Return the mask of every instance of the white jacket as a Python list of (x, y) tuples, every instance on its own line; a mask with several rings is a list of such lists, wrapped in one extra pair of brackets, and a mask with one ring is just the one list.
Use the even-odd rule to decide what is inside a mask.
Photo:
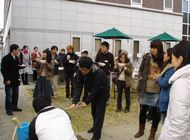
[(169, 83), (172, 83), (172, 86), (170, 92), (170, 96), (169, 103), (166, 120), (165, 121), (160, 135), (159, 140), (190, 140), (190, 65), (186, 65), (175, 72), (171, 78), (170, 77)]

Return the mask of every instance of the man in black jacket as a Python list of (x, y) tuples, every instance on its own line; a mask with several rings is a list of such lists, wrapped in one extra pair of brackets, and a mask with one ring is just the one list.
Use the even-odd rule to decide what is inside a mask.
[[(86, 99), (82, 102), (80, 106), (85, 106), (91, 103), (91, 111), (93, 119), (93, 127), (87, 131), (90, 133), (94, 132), (93, 133), (93, 136), (91, 140), (99, 140), (101, 137), (101, 131), (103, 124), (106, 108), (106, 103), (109, 97), (109, 95), (106, 91), (107, 86), (107, 82), (106, 75), (103, 70), (93, 65), (93, 62), (91, 58), (87, 57), (84, 57), (79, 60), (79, 69), (81, 72), (82, 73), (82, 78), (84, 78), (84, 83), (90, 92), (90, 93)], [(69, 108), (75, 108), (78, 101), (77, 97), (80, 98), (80, 95), (75, 95), (73, 101), (73, 105)], [(79, 85), (75, 85), (75, 89), (76, 88), (80, 89), (82, 87)], [(81, 77), (81, 76), (77, 76), (80, 77)], [(76, 92), (79, 93), (81, 92)]]
[[(70, 45), (68, 45), (67, 48), (67, 53), (64, 58), (64, 66), (65, 74), (66, 90), (66, 99), (69, 100), (71, 98), (73, 98), (73, 92), (74, 94), (73, 86), (74, 82), (73, 80), (73, 76), (77, 69), (76, 62), (77, 64), (78, 57), (74, 52), (74, 46)], [(71, 84), (71, 93), (70, 90), (70, 82)]]
[(110, 94), (110, 72), (113, 71), (114, 63), (114, 58), (113, 54), (108, 51), (109, 49), (109, 43), (105, 41), (101, 43), (101, 45), (100, 52), (98, 52), (96, 57), (95, 61), (98, 65), (98, 66), (102, 68), (105, 73), (106, 73), (107, 77), (106, 77), (108, 82), (107, 85), (107, 94)]
[(5, 88), (6, 97), (5, 101), (5, 105), (6, 113), (9, 115), (13, 115), (13, 111), (17, 111), (21, 112), (23, 110), (17, 107), (18, 101), (18, 97), (20, 81), (19, 76), (19, 68), (25, 68), (21, 66), (20, 66), (18, 57), (17, 56), (19, 52), (19, 46), (16, 44), (12, 44), (10, 47), (10, 53), (7, 55), (3, 57), (1, 65), (1, 72), (3, 76), (4, 80)]

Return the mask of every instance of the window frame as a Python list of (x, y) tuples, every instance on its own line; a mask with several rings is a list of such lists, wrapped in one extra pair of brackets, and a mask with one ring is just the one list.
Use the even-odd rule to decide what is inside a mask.
[(173, 7), (174, 9), (173, 4), (174, 4), (173, 0), (171, 0), (172, 2), (172, 6), (171, 4), (172, 8), (166, 8), (165, 5), (166, 0), (163, 0), (164, 3), (163, 4), (164, 8), (163, 6), (164, 11), (173, 12)]
[(143, 1), (144, 0), (140, 0), (142, 1), (140, 3), (134, 2), (132, 1), (134, 0), (131, 0), (131, 5), (133, 6), (142, 7)]
[(74, 38), (79, 38), (80, 42), (79, 46), (80, 44), (79, 48), (79, 51), (74, 48), (74, 52), (80, 52), (81, 50), (81, 36), (75, 35), (73, 35), (71, 39), (71, 42), (74, 47), (75, 47), (74, 44)]
[[(102, 38), (95, 38), (94, 41), (94, 52), (97, 53), (99, 49), (97, 51), (96, 48), (96, 40), (100, 40), (102, 43)], [(101, 46), (101, 43), (100, 44)], [(100, 46), (99, 45), (99, 47), (100, 47)]]

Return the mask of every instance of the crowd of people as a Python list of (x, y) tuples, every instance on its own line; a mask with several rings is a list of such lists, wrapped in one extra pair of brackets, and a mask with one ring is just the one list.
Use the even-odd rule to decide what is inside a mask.
[[(36, 46), (31, 54), (29, 51), (29, 47), (24, 45), (21, 51), (16, 43), (10, 46), (10, 53), (3, 57), (1, 64), (1, 72), (4, 79), (6, 99), (5, 100), (5, 108), (7, 115), (13, 115), (13, 111), (23, 111), (18, 106), (19, 90), (20, 80), (25, 85), (29, 85), (28, 76), (31, 69), (33, 72), (33, 81), (35, 84), (33, 95), (34, 99), (33, 104), (34, 109), (37, 115), (32, 121), (30, 125), (30, 131), (29, 136), (31, 140), (43, 140), (54, 139), (53, 136), (56, 135), (58, 139), (63, 139), (76, 140), (69, 116), (65, 111), (51, 106), (51, 98), (57, 98), (57, 87), (58, 79), (65, 80), (66, 100), (71, 100), (72, 104), (68, 109), (74, 109), (80, 107), (84, 107), (91, 103), (91, 112), (93, 120), (93, 125), (88, 131), (88, 133), (93, 133), (92, 140), (100, 140), (106, 110), (106, 106), (109, 105), (111, 73), (115, 73), (117, 79), (114, 82), (117, 88), (117, 98), (116, 113), (123, 111), (126, 113), (130, 112), (130, 107), (131, 103), (130, 94), (132, 83), (133, 63), (129, 58), (127, 52), (123, 50), (119, 51), (118, 58), (114, 58), (113, 54), (109, 52), (109, 42), (103, 41), (94, 61), (90, 58), (86, 49), (82, 51), (80, 58), (74, 51), (74, 46), (68, 45), (65, 52), (64, 47), (57, 55), (58, 47), (54, 45), (50, 48), (45, 49), (41, 54)], [(168, 49), (164, 52), (161, 40), (155, 40), (150, 43), (150, 53), (145, 54), (139, 68), (137, 92), (139, 97), (138, 101), (140, 105), (139, 120), (139, 130), (133, 137), (138, 138), (144, 135), (147, 113), (151, 114), (152, 124), (148, 140), (154, 140), (160, 120), (162, 120), (163, 127), (158, 140), (187, 140), (190, 135), (190, 105), (189, 101), (190, 97), (189, 89), (190, 79), (190, 42), (186, 41), (182, 41), (173, 47)], [(122, 108), (122, 101), (123, 91), (125, 96), (125, 109)], [(56, 131), (59, 129), (64, 131)]]

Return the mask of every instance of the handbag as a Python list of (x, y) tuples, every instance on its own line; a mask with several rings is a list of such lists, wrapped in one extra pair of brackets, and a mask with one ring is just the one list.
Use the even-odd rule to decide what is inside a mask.
[(123, 71), (125, 67), (123, 67), (121, 71), (118, 73), (117, 72), (113, 73), (112, 77), (112, 81), (114, 84), (118, 84), (117, 83), (119, 76)]

